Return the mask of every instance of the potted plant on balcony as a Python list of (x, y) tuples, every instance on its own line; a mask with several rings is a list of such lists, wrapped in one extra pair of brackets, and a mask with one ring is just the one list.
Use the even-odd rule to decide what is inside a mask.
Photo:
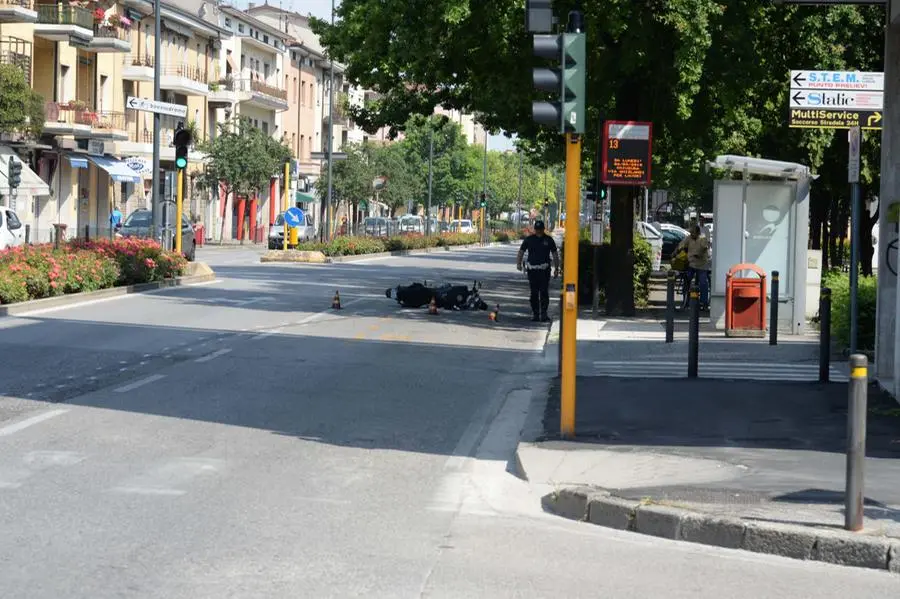
[(131, 26), (132, 22), (128, 17), (124, 15), (119, 15), (119, 24), (121, 28), (125, 31), (130, 31)]

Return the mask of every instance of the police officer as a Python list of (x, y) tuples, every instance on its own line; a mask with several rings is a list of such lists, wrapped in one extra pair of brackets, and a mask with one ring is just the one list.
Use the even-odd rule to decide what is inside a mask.
[(536, 220), (534, 224), (534, 233), (524, 239), (517, 256), (517, 268), (520, 272), (523, 268), (523, 259), (526, 251), (529, 257), (526, 267), (530, 288), (530, 301), (533, 314), (532, 322), (548, 322), (549, 318), (547, 314), (549, 303), (549, 284), (551, 276), (550, 261), (552, 255), (554, 269), (553, 277), (559, 276), (560, 263), (556, 244), (553, 239), (545, 234), (545, 226), (543, 220)]

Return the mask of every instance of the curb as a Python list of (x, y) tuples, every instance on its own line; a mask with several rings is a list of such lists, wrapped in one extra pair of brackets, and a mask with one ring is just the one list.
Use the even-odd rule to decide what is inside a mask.
[[(887, 571), (900, 575), (900, 539), (860, 535), (848, 532), (761, 521), (749, 521), (738, 518), (720, 517), (669, 506), (619, 498), (606, 491), (584, 487), (572, 487), (546, 495), (541, 499), (544, 509), (566, 518), (606, 527), (674, 540), (775, 555), (797, 559)], [(522, 465), (517, 450), (516, 465)]]
[(204, 263), (191, 263), (197, 265), (193, 270), (206, 270), (202, 274), (186, 275), (156, 282), (109, 288), (91, 292), (70, 294), (33, 300), (0, 306), (0, 317), (26, 314), (37, 310), (67, 306), (95, 300), (151, 291), (163, 288), (191, 285), (215, 280), (217, 274)]
[[(493, 242), (485, 245), (477, 244), (450, 246), (444, 246), (416, 249), (353, 255), (328, 257), (320, 252), (300, 252), (300, 254), (317, 254), (325, 257), (321, 260), (317, 255), (314, 260), (306, 256), (293, 255), (293, 259), (280, 259), (273, 257), (266, 259), (267, 253), (260, 258), (261, 262), (271, 263), (275, 262), (294, 263), (347, 263), (378, 258), (411, 256), (460, 250), (507, 246), (514, 242)], [(283, 250), (269, 250), (273, 252), (280, 252)]]

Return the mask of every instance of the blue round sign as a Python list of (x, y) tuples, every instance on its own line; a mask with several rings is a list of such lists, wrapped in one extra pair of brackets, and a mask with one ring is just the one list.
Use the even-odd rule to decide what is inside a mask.
[(296, 207), (290, 207), (285, 213), (284, 218), (287, 223), (290, 227), (300, 227), (304, 220), (304, 215), (302, 210)]

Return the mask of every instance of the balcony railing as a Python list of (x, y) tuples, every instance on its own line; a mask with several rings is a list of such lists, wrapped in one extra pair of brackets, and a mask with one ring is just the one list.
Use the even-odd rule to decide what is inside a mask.
[(125, 113), (121, 112), (103, 111), (94, 112), (94, 117), (91, 123), (92, 128), (101, 131), (125, 131)]
[[(130, 141), (136, 143), (154, 144), (152, 123), (145, 127), (146, 121), (141, 117), (141, 113), (130, 110), (126, 112), (124, 119), (128, 132)], [(183, 118), (161, 115), (160, 120), (160, 127), (161, 147), (167, 147), (173, 142), (174, 136), (174, 132), (177, 127), (179, 122), (184, 122)]]
[(169, 76), (178, 76), (186, 78), (199, 83), (207, 83), (207, 74), (205, 69), (198, 67), (186, 65), (179, 65), (177, 66), (167, 66), (162, 69), (162, 74)]
[(65, 25), (73, 25), (92, 30), (94, 23), (92, 13), (88, 10), (84, 8), (54, 4), (42, 4), (38, 6), (38, 23), (44, 24)]
[(19, 38), (7, 36), (0, 36), (0, 64), (12, 65), (17, 67), (22, 70), (29, 85), (31, 84), (32, 44), (31, 42)]
[(33, 0), (0, 0), (0, 8), (7, 7), (19, 7), (24, 8), (29, 10), (33, 10)]
[(45, 105), (45, 116), (46, 124), (59, 123), (74, 125), (83, 125), (92, 126), (97, 118), (97, 113), (81, 102), (72, 102), (63, 104), (55, 102), (47, 102)]
[(129, 38), (130, 31), (124, 29), (119, 27), (111, 26), (105, 26), (95, 23), (93, 27), (94, 35), (95, 38), (114, 39), (127, 42)]
[(287, 101), (287, 90), (269, 85), (260, 80), (250, 80), (250, 87), (253, 92), (259, 93), (283, 100), (283, 101)]

